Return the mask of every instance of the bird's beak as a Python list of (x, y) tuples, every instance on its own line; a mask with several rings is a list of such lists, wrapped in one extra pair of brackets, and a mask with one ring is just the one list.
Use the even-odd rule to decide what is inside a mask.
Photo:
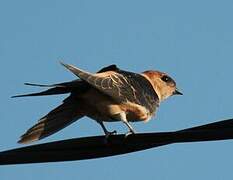
[(183, 95), (183, 93), (181, 93), (177, 88), (173, 93), (173, 95)]

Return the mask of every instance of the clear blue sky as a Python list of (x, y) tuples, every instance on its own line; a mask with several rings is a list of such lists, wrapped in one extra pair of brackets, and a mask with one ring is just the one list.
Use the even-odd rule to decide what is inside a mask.
[[(134, 124), (135, 129), (139, 132), (170, 131), (199, 125), (233, 117), (233, 82), (232, 78), (233, 60), (233, 25), (232, 21), (233, 13), (233, 1), (221, 1), (205, 0), (187, 1), (183, 0), (171, 1), (125, 1), (121, 0), (115, 1), (95, 1), (74, 0), (66, 1), (8, 1), (0, 0), (0, 74), (1, 88), (0, 117), (1, 121), (0, 132), (0, 150), (21, 147), (16, 142), (21, 134), (38, 120), (43, 115), (60, 103), (64, 96), (43, 97), (19, 99), (10, 99), (11, 95), (36, 91), (41, 89), (22, 86), (24, 82), (45, 83), (51, 83), (74, 79), (73, 75), (57, 63), (61, 60), (87, 70), (94, 72), (104, 66), (115, 63), (123, 69), (139, 72), (149, 69), (156, 69), (167, 72), (176, 79), (179, 87), (184, 93), (184, 97), (172, 97), (161, 105), (156, 117), (146, 124), (142, 123)], [(49, 163), (29, 165), (20, 165), (0, 167), (0, 179), (32, 179), (36, 180), (47, 179), (54, 179), (58, 180), (75, 178), (82, 179), (156, 179), (176, 179), (183, 180), (210, 179), (214, 180), (223, 179), (233, 179), (233, 158), (232, 153), (233, 141), (228, 141), (171, 145), (135, 153), (102, 159), (59, 163)], [(70, 138), (103, 134), (100, 127), (94, 122), (87, 118), (83, 119), (39, 143)], [(108, 124), (109, 129), (116, 129), (120, 132), (126, 132), (125, 127), (121, 123)]]

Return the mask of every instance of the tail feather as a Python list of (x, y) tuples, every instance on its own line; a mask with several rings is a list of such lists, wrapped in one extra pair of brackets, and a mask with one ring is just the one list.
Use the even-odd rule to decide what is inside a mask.
[(47, 89), (49, 90), (42, 91), (38, 93), (34, 93), (19, 95), (12, 96), (12, 98), (22, 97), (37, 96), (53, 95), (62, 94), (68, 93), (70, 92), (66, 89), (64, 88), (60, 88), (54, 87), (56, 88)]
[(78, 91), (76, 92), (85, 91), (87, 88), (87, 84), (84, 82), (80, 80), (75, 80), (73, 81), (56, 84), (48, 85), (37, 84), (29, 83), (24, 83), (25, 85), (41, 87), (46, 87), (50, 89), (36, 93), (32, 93), (28, 94), (18, 95), (12, 96), (12, 98), (20, 97), (37, 96), (55, 95), (60, 94), (64, 94), (69, 93), (73, 91)]
[(64, 87), (64, 86), (57, 84), (48, 85), (46, 84), (40, 84), (28, 83), (24, 83), (24, 85), (32, 86), (41, 87), (60, 87), (58, 86), (63, 87)]
[(64, 128), (78, 119), (84, 116), (84, 114), (81, 109), (79, 105), (74, 103), (64, 103), (56, 108), (50, 112), (45, 116), (38, 121), (38, 123), (33, 126), (29, 129), (28, 129), (26, 133), (22, 135), (18, 143), (30, 143), (34, 141), (39, 140), (57, 132), (58, 131)]

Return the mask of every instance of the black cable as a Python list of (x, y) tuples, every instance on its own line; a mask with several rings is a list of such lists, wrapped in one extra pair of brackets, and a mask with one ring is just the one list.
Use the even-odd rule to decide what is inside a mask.
[(125, 135), (115, 135), (111, 136), (106, 140), (105, 136), (101, 136), (78, 138), (47, 143), (29, 146), (0, 152), (0, 165), (18, 164), (33, 163), (52, 162), (65, 161), (80, 160), (104, 157), (118, 155), (138, 151), (161, 146), (170, 144), (175, 143), (198, 142), (203, 141), (213, 141), (222, 140), (233, 139), (233, 119), (229, 119), (205, 125), (195, 127), (173, 132), (148, 133), (134, 134), (125, 137)]

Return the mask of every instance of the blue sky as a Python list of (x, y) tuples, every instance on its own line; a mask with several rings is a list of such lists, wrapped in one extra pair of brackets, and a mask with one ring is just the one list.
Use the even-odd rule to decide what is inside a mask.
[[(233, 13), (233, 1), (198, 0), (192, 1), (179, 0), (175, 1), (121, 1), (93, 1), (76, 0), (64, 1), (8, 1), (0, 0), (0, 74), (1, 88), (0, 117), (1, 121), (0, 132), (0, 150), (21, 147), (17, 142), (19, 136), (42, 116), (60, 103), (65, 96), (42, 97), (19, 99), (10, 99), (11, 95), (36, 91), (41, 89), (23, 86), (23, 82), (46, 83), (51, 83), (75, 79), (73, 75), (65, 70), (58, 62), (61, 60), (92, 72), (94, 72), (104, 66), (115, 63), (122, 69), (139, 72), (149, 69), (157, 69), (169, 73), (177, 82), (179, 87), (185, 95), (181, 97), (172, 97), (161, 105), (156, 117), (146, 124), (142, 123), (133, 124), (137, 132), (172, 131), (233, 117), (233, 83), (232, 79), (233, 57), (233, 25), (232, 21)], [(125, 155), (100, 159), (71, 162), (5, 166), (0, 168), (0, 179), (58, 179), (72, 178), (87, 179), (143, 179), (188, 179), (192, 180), (201, 179), (232, 179), (233, 155), (232, 157), (233, 141), (177, 144)], [(70, 138), (102, 134), (99, 125), (87, 118), (83, 119), (54, 135), (39, 142), (40, 143)], [(107, 124), (109, 129), (115, 129), (123, 133), (127, 129), (120, 123)]]

